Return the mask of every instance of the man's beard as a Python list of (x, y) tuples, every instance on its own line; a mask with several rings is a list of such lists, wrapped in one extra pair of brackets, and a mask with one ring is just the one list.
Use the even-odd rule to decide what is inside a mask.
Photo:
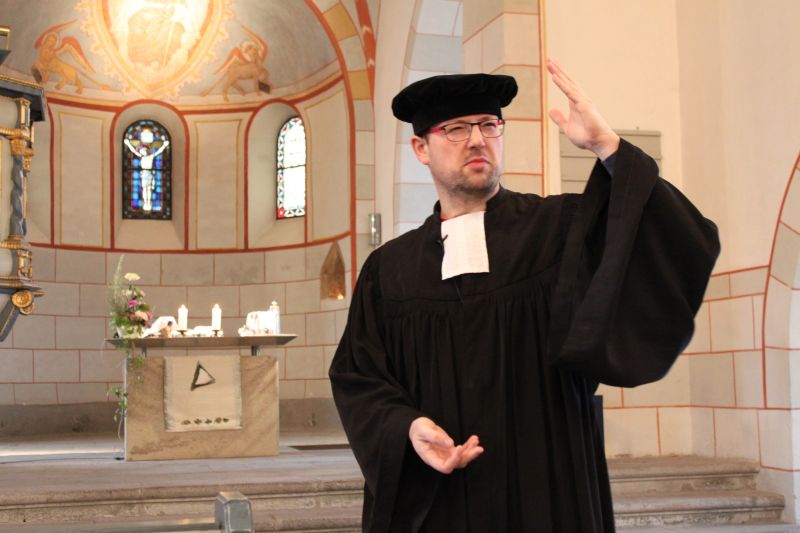
[(488, 175), (478, 181), (470, 177), (463, 168), (459, 173), (461, 179), (456, 180), (450, 189), (451, 193), (463, 197), (484, 198), (494, 192), (500, 180), (502, 169), (498, 166), (492, 166)]

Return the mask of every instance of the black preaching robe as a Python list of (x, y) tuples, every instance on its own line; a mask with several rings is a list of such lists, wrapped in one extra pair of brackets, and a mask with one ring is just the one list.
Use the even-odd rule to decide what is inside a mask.
[[(334, 398), (354, 453), (365, 477), (363, 528), (367, 532), (502, 533), (508, 532), (579, 533), (615, 531), (603, 442), (592, 398), (598, 383), (631, 387), (662, 378), (692, 337), (693, 322), (720, 247), (716, 230), (677, 189), (658, 177), (655, 161), (624, 140), (616, 156), (613, 180), (602, 165), (596, 164), (584, 193), (542, 197), (501, 190), (488, 201), (484, 224), (491, 272), (441, 280), (440, 216), (436, 212), (419, 228), (389, 242), (372, 253), (363, 266), (352, 300), (347, 327), (330, 368)], [(444, 476), (422, 462), (407, 438), (411, 422), (422, 415), (433, 419), (459, 444), (475, 433), (486, 451), (465, 468)]]

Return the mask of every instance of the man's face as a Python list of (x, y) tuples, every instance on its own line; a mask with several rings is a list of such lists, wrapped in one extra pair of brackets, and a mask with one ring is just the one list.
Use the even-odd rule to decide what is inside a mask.
[(429, 133), (423, 137), (412, 137), (412, 147), (418, 160), (429, 167), (440, 197), (446, 195), (454, 198), (459, 197), (486, 198), (497, 190), (502, 172), (503, 144), (503, 137), (484, 138), (478, 126), (473, 126), (468, 139), (456, 142), (449, 140), (442, 131), (435, 132), (436, 128), (457, 123), (474, 123), (497, 119), (496, 115), (476, 114), (449, 119), (435, 125)]

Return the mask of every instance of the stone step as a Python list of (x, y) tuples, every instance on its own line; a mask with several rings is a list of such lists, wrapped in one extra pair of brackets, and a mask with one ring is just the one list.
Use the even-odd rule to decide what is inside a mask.
[[(97, 518), (91, 521), (71, 522), (48, 522), (29, 524), (0, 525), (0, 533), (129, 533), (180, 532), (193, 533), (217, 531), (213, 517), (207, 514), (205, 516), (189, 517), (178, 515), (160, 516), (157, 520), (150, 517), (133, 517)], [(254, 512), (253, 525), (257, 533), (296, 533), (300, 532), (315, 533), (360, 533), (361, 512), (360, 508), (332, 508), (267, 510)]]
[(752, 490), (756, 488), (756, 477), (759, 471), (759, 466), (757, 462), (740, 459), (714, 458), (691, 456), (676, 456), (670, 457), (620, 458), (609, 459), (609, 472), (614, 498), (628, 494), (636, 495), (657, 492), (671, 492), (695, 490)]
[(361, 508), (363, 483), (360, 478), (329, 481), (258, 483), (244, 483), (220, 485), (153, 487), (132, 489), (98, 490), (77, 490), (66, 492), (29, 494), (23, 498), (0, 493), (0, 523), (33, 523), (59, 521), (76, 522), (130, 517), (199, 516), (213, 512), (214, 499), (220, 491), (238, 491), (247, 496), (251, 503), (254, 513), (261, 511), (290, 510), (304, 511), (319, 509)]
[(782, 495), (761, 491), (751, 490), (691, 491), (651, 493), (639, 495), (625, 495), (614, 500), (615, 521), (617, 525), (633, 527), (654, 526), (713, 524), (779, 523), (784, 506), (784, 499)]
[[(307, 531), (312, 532), (357, 531), (361, 512), (363, 480), (349, 450), (295, 452), (287, 450), (279, 457), (217, 461), (150, 462), (137, 464), (88, 460), (80, 462), (51, 462), (45, 466), (21, 463), (0, 465), (0, 524), (10, 524), (11, 529), (0, 528), (2, 533), (51, 524), (82, 524), (112, 520), (131, 522), (162, 520), (168, 517), (201, 518), (213, 515), (214, 499), (220, 491), (239, 491), (250, 499), (259, 531)], [(758, 467), (753, 462), (690, 457), (614, 459), (609, 461), (617, 525), (630, 527), (665, 526), (676, 524), (729, 524), (757, 522), (778, 523), (784, 503), (783, 496), (756, 491), (754, 487)]]
[(259, 533), (295, 533), (299, 532), (318, 533), (361, 533), (361, 507), (357, 508), (333, 508), (309, 510), (284, 510), (262, 511), (254, 513), (254, 521), (255, 531)]

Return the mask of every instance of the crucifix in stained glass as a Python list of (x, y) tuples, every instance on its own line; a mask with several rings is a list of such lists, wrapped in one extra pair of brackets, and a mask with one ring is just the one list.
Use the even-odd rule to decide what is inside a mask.
[(302, 120), (298, 117), (293, 117), (286, 122), (281, 129), (278, 137), (277, 154), (277, 219), (305, 216), (306, 207), (306, 137)]
[(167, 220), (171, 219), (171, 150), (169, 133), (160, 123), (150, 120), (139, 120), (128, 127), (123, 136), (123, 178), (122, 211), (124, 219), (146, 219)]

